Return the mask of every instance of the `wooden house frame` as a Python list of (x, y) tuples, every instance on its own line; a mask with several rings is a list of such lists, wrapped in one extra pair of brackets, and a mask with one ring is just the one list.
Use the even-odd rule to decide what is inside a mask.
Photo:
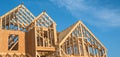
[(54, 20), (44, 11), (39, 15), (36, 17), (22, 4), (20, 4), (20, 5), (10, 11), (2, 16), (0, 16), (0, 57), (107, 57), (107, 50), (105, 47), (92, 33), (82, 22), (83, 21), (79, 21), (69, 27), (61, 32), (57, 32), (56, 28), (56, 24)]

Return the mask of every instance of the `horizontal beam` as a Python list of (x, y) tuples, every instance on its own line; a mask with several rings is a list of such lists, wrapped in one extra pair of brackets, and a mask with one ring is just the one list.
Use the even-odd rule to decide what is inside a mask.
[(55, 47), (37, 47), (36, 50), (39, 51), (55, 51)]

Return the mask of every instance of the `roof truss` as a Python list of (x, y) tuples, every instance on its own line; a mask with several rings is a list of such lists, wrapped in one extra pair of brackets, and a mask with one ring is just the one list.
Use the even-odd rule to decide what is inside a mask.
[(37, 26), (50, 27), (51, 24), (56, 23), (52, 20), (51, 16), (50, 18), (46, 12), (42, 12), (37, 18), (36, 16), (35, 22), (36, 20), (36, 24)]
[(33, 26), (34, 25), (40, 27), (47, 27), (48, 28), (49, 26), (50, 28), (53, 23), (56, 24), (50, 16), (48, 16), (48, 15), (44, 10), (40, 15), (33, 20), (27, 28), (27, 30), (30, 30)]
[[(86, 26), (80, 21), (78, 21), (78, 22), (69, 28), (65, 30), (66, 32), (60, 34), (59, 36), (60, 40), (60, 44), (58, 45), (62, 45), (69, 36), (78, 37), (76, 38), (81, 38), (84, 37), (82, 38), (87, 39), (87, 41), (91, 40), (99, 44), (100, 44), (100, 46), (104, 48), (105, 49), (106, 49), (102, 43), (98, 40)], [(62, 36), (64, 37), (61, 37)]]
[(102, 57), (106, 56), (107, 50), (104, 46), (92, 33), (81, 21), (78, 21), (78, 22), (74, 24), (62, 32), (60, 33), (59, 38), (59, 47), (60, 51), (59, 51), (61, 55), (71, 55), (80, 54), (78, 55), (83, 56), (84, 55), (85, 56), (88, 52), (88, 54), (93, 56), (97, 56), (97, 54), (102, 53), (98, 56), (104, 56)]
[[(1, 17), (1, 22), (2, 20), (1, 24), (3, 25), (0, 26), (5, 25), (11, 22), (12, 23), (21, 25), (19, 26), (25, 28), (27, 26), (32, 22), (35, 17), (25, 6), (21, 4), (21, 5), (18, 6), (4, 15), (2, 16)], [(8, 20), (9, 20), (9, 21), (8, 22)], [(5, 22), (7, 23), (4, 23)], [(3, 23), (4, 24), (2, 24), (2, 23)]]

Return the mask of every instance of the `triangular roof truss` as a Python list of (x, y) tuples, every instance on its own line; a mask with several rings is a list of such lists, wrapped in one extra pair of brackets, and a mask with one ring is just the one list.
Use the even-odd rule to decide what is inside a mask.
[[(4, 22), (6, 22), (6, 24), (11, 22), (14, 23), (14, 25), (16, 25), (19, 24), (19, 26), (23, 27), (23, 28), (26, 28), (26, 26), (28, 26), (33, 20), (36, 17), (25, 6), (21, 4), (21, 5), (18, 6), (7, 13), (5, 15), (1, 16), (1, 20), (4, 20), (2, 22), (4, 23)], [(5, 20), (5, 21), (4, 21)]]

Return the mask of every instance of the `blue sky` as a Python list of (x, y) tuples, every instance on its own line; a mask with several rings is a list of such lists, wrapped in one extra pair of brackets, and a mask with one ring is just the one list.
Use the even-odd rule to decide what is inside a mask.
[(95, 35), (105, 46), (108, 50), (108, 57), (120, 57), (119, 52), (120, 54), (120, 0), (20, 0), (0, 0), (0, 16), (1, 16), (12, 9), (22, 3), (20, 2), (23, 1), (25, 6), (36, 16), (38, 16), (42, 11), (46, 10), (46, 11), (50, 17), (51, 16), (53, 19), (57, 24), (57, 30), (60, 31), (61, 31), (68, 27), (74, 23), (79, 20), (82, 20), (83, 22)]

